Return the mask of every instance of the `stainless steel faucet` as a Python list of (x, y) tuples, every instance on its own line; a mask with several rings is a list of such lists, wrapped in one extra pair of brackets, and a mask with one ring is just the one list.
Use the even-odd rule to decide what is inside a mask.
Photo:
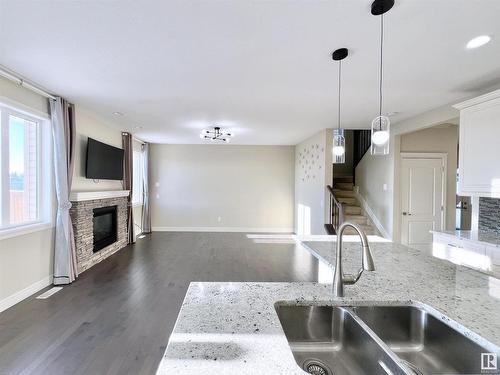
[[(374, 271), (375, 268), (372, 256), (367, 237), (363, 230), (358, 225), (348, 222), (344, 222), (339, 228), (337, 234), (336, 262), (335, 266), (333, 282), (333, 293), (334, 297), (344, 297), (344, 285), (351, 285), (356, 283), (359, 279), (364, 270), (370, 271)], [(352, 227), (360, 235), (362, 247), (362, 266), (356, 275), (349, 275), (351, 274), (344, 275), (342, 269), (342, 240), (343, 232), (348, 227)]]

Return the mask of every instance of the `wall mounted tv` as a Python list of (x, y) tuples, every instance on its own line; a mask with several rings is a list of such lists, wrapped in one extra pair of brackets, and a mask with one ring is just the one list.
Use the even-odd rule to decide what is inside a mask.
[(123, 180), (123, 164), (124, 152), (122, 149), (108, 145), (88, 137), (86, 160), (86, 178), (91, 179), (119, 180)]

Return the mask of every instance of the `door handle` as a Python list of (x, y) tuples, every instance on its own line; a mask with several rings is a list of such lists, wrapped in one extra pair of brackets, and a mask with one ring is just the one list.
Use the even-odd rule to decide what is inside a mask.
[(407, 216), (411, 216), (411, 213), (403, 212), (402, 213), (403, 216), (409, 215)]

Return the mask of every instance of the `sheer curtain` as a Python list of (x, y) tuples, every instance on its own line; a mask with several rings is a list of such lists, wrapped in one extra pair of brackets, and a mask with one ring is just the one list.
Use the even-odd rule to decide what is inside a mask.
[(59, 97), (54, 100), (50, 100), (51, 119), (54, 155), (55, 187), (57, 202), (56, 227), (54, 258), (54, 270), (53, 285), (60, 285), (68, 284), (74, 281), (78, 275), (75, 244), (71, 219), (69, 212), (71, 205), (69, 198), (71, 188), (74, 165), (75, 139), (76, 132), (75, 127), (75, 112), (74, 105)]
[(149, 188), (149, 152), (150, 152), (148, 143), (144, 143), (142, 146), (143, 158), (142, 157), (143, 167), (143, 195), (142, 218), (142, 233), (151, 233), (151, 218), (150, 211)]
[(132, 205), (133, 176), (133, 152), (132, 135), (127, 132), (122, 132), (122, 144), (124, 152), (124, 175), (123, 184), (124, 190), (129, 190), (130, 192), (127, 198), (128, 202), (127, 207), (127, 218), (128, 240), (128, 244), (135, 243), (134, 232), (134, 225)]

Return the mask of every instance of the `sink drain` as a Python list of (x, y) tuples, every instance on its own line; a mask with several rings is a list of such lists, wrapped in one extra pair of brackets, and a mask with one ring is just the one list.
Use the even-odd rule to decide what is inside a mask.
[(413, 364), (412, 363), (405, 360), (401, 360), (402, 363), (411, 371), (413, 375), (424, 375), (422, 371), (421, 371)]
[(320, 361), (316, 359), (310, 359), (305, 361), (303, 365), (303, 369), (308, 373), (314, 375), (334, 375), (327, 365)]

